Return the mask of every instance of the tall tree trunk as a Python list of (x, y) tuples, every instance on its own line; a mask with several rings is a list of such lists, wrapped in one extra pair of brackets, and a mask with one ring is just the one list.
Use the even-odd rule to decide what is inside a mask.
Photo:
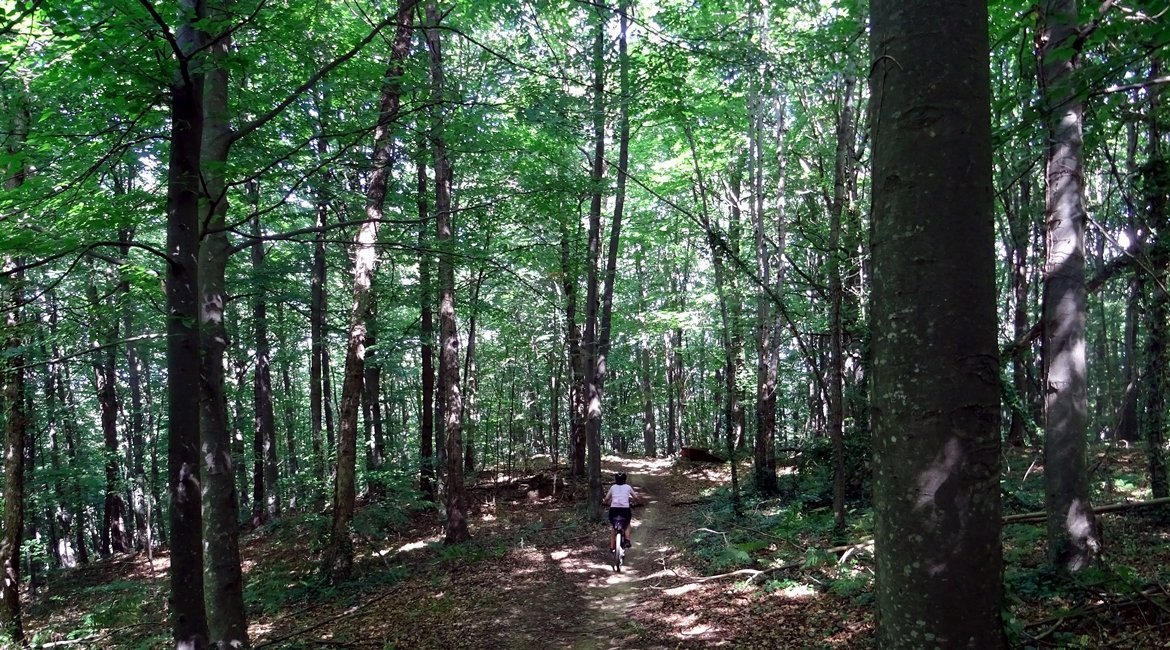
[[(708, 191), (700, 165), (694, 136), (689, 125), (684, 125), (685, 133), (690, 150), (700, 203), (699, 218), (707, 239), (714, 270), (716, 293), (719, 299), (720, 320), (721, 324), (720, 335), (724, 356), (722, 370), (716, 370), (717, 392), (722, 390), (722, 416), (726, 426), (726, 445), (731, 471), (733, 511), (738, 515), (740, 511), (738, 473), (734, 456), (736, 437), (736, 351), (732, 329), (737, 326), (733, 323), (729, 284), (723, 256), (733, 254), (726, 242), (722, 241), (710, 218), (708, 204)], [(738, 198), (737, 181), (732, 177), (732, 196)], [(734, 212), (737, 200), (732, 200), (732, 208)]]
[(469, 539), (466, 499), (463, 481), (462, 412), (459, 377), (459, 345), (455, 306), (454, 233), (451, 200), (453, 180), (444, 137), (444, 75), (439, 24), (440, 16), (436, 3), (432, 1), (426, 5), (426, 40), (430, 56), (431, 105), (432, 117), (430, 135), (435, 174), (435, 206), (436, 240), (439, 250), (438, 270), (440, 295), (440, 369), (443, 394), (443, 427), (446, 465), (444, 491), (446, 513), (444, 526), (445, 544), (455, 544)]
[[(1031, 196), (1031, 184), (1029, 175), (1025, 175), (1020, 179), (1018, 200), (1012, 208), (1006, 210), (1010, 241), (1008, 253), (1011, 277), (1013, 341), (1024, 340), (1029, 328), (1028, 303), (1029, 283), (1027, 273), (1028, 249), (1032, 227), (1029, 219)], [(1027, 384), (1026, 354), (1014, 349), (1011, 360), (1012, 368), (1012, 384), (1015, 401), (1013, 405), (1007, 438), (1014, 447), (1022, 447), (1029, 438), (1027, 427), (1031, 411), (1028, 404), (1029, 390)], [(1011, 205), (1012, 201), (1006, 201), (1006, 205)]]
[[(769, 289), (775, 293), (779, 286), (771, 286), (773, 259), (778, 267), (782, 261), (769, 243), (769, 234), (765, 219), (763, 174), (764, 114), (762, 91), (757, 87), (770, 71), (761, 68), (759, 81), (753, 78), (749, 111), (749, 167), (752, 183), (754, 202), (752, 211), (755, 240), (756, 270), (761, 283), (756, 292), (756, 428), (753, 452), (754, 482), (757, 491), (765, 495), (775, 493), (778, 487), (775, 468), (769, 460), (776, 430), (778, 355), (772, 352), (777, 346), (775, 324), (779, 307), (772, 305)], [(761, 27), (761, 43), (766, 45), (768, 34), (767, 16)]]
[[(638, 384), (642, 415), (643, 450), (645, 455), (649, 457), (657, 457), (657, 435), (654, 404), (652, 390), (652, 375), (650, 359), (651, 355), (651, 336), (643, 335), (637, 343), (636, 359), (638, 370)], [(638, 302), (640, 311), (644, 314), (649, 313), (649, 309), (642, 284), (638, 282)], [(644, 277), (642, 266), (643, 251), (639, 248), (635, 254), (635, 271), (638, 277)]]
[[(226, 218), (228, 209), (226, 167), (231, 145), (230, 110), (228, 101), (229, 83), (227, 60), (231, 44), (230, 36), (224, 32), (207, 48), (208, 64), (205, 70), (204, 109), (201, 180), (205, 193), (205, 211), (201, 216), (202, 226), (198, 265), (200, 356), (199, 412), (203, 491), (203, 539), (207, 618), (211, 645), (218, 648), (246, 648), (248, 644), (247, 624), (243, 598), (243, 578), (238, 540), (240, 503), (232, 455), (233, 435), (229, 425), (224, 360), (228, 343), (226, 267), (231, 253)], [(230, 21), (229, 0), (221, 0), (209, 8), (210, 18)]]
[(1000, 485), (999, 403), (990, 116), (988, 9), (985, 3), (954, 3), (937, 0), (875, 0), (871, 5), (873, 152), (872, 401), (876, 467), (874, 493), (876, 523), (878, 643), (882, 648), (1007, 648), (1003, 622)]
[(1087, 218), (1083, 202), (1083, 150), (1082, 129), (1083, 107), (1077, 95), (1073, 76), (1079, 65), (1079, 36), (1077, 0), (1047, 0), (1041, 4), (1040, 69), (1042, 91), (1048, 109), (1049, 145), (1046, 155), (1046, 202), (1047, 244), (1043, 304), (1043, 357), (1045, 373), (1045, 485), (1048, 520), (1049, 561), (1059, 569), (1074, 572), (1093, 564), (1100, 551), (1100, 533), (1090, 504), (1088, 475), (1086, 471), (1087, 399), (1085, 344), (1086, 312), (1084, 233)]
[[(611, 346), (611, 328), (616, 270), (626, 192), (630, 134), (629, 119), (629, 58), (627, 52), (627, 35), (629, 24), (629, 0), (622, 0), (619, 4), (620, 28), (618, 41), (619, 49), (619, 114), (617, 128), (618, 145), (619, 149), (613, 211), (606, 257), (606, 266), (601, 294), (601, 311), (598, 326), (598, 340), (594, 379), (597, 389), (590, 389), (590, 395), (595, 394), (599, 409), (596, 418), (590, 417), (590, 436), (596, 435), (600, 440), (602, 407), (604, 400), (604, 387), (608, 374), (608, 358)], [(627, 452), (623, 443), (615, 446), (620, 454)], [(599, 504), (601, 496), (600, 482), (598, 488), (595, 502)], [(604, 117), (603, 102), (596, 105)], [(600, 479), (600, 457), (598, 457), (598, 479)], [(600, 184), (594, 190), (599, 193), (603, 190)], [(604, 139), (604, 127), (600, 133)]]
[(560, 227), (560, 251), (562, 288), (565, 298), (565, 324), (566, 348), (569, 371), (568, 383), (569, 427), (569, 462), (571, 475), (580, 478), (585, 477), (586, 441), (583, 393), (585, 353), (582, 344), (582, 333), (576, 318), (577, 306), (577, 271), (572, 259), (570, 240), (571, 235), (568, 225), (562, 220)]
[[(5, 310), (4, 349), (2, 371), (5, 438), (4, 455), (4, 528), (0, 543), (0, 569), (4, 573), (0, 582), (0, 632), (15, 644), (24, 645), (25, 641), (20, 599), (20, 567), (25, 518), (24, 490), (25, 452), (29, 413), (26, 398), (26, 372), (24, 367), (25, 327), (21, 321), (24, 301), (22, 264), (21, 259), (5, 255), (3, 259), (3, 275), (8, 277), (2, 301)], [(30, 117), (25, 88), (10, 87), (6, 80), (0, 87), (0, 104), (4, 110), (7, 130), (5, 152), (11, 156), (10, 160), (19, 161), (28, 133)], [(27, 172), (23, 162), (3, 163), (4, 190), (10, 192), (20, 187), (24, 182)]]
[(371, 499), (380, 499), (384, 493), (385, 480), (379, 475), (385, 468), (385, 447), (382, 410), (380, 401), (381, 385), (381, 367), (376, 357), (377, 329), (377, 295), (375, 291), (372, 296), (368, 321), (366, 343), (366, 361), (364, 368), (362, 403), (363, 419), (366, 431), (367, 490)]
[(838, 115), (833, 197), (830, 208), (828, 265), (830, 309), (829, 374), (829, 430), (832, 446), (833, 468), (833, 501), (834, 527), (838, 536), (845, 533), (845, 495), (846, 473), (844, 431), (844, 391), (845, 371), (843, 301), (843, 281), (842, 218), (846, 205), (846, 184), (851, 172), (854, 133), (852, 108), (855, 80), (851, 72), (846, 72), (842, 94), (842, 105)]
[(478, 377), (476, 351), (477, 335), (477, 319), (480, 303), (480, 293), (485, 277), (485, 271), (481, 268), (472, 284), (471, 303), (464, 368), (464, 395), (462, 420), (465, 424), (464, 457), (463, 466), (465, 472), (472, 472), (475, 464), (475, 435), (479, 421), (478, 404)]
[[(298, 505), (298, 497), (301, 493), (300, 474), (300, 463), (297, 451), (296, 433), (297, 425), (297, 406), (291, 374), (291, 353), (281, 354), (280, 367), (282, 394), (282, 419), (285, 436), (287, 467), (287, 480), (285, 484), (289, 507), (295, 509)], [(287, 350), (286, 338), (282, 335), (278, 335), (279, 349)], [(284, 319), (278, 302), (277, 309), (277, 320), (283, 324)]]
[[(62, 457), (61, 435), (72, 419), (72, 414), (65, 400), (63, 367), (62, 363), (50, 363), (46, 373), (44, 395), (50, 420), (48, 424), (49, 440), (50, 470), (53, 476), (53, 509), (51, 517), (52, 551), (56, 566), (60, 568), (74, 568), (77, 564), (77, 557), (71, 534), (73, 523), (70, 501), (76, 500), (70, 498), (69, 488), (64, 481), (67, 475)], [(52, 342), (47, 346), (42, 341), (42, 348), (47, 347), (46, 358), (56, 359), (61, 356), (56, 341), (58, 330), (58, 315), (55, 296), (47, 292), (45, 298), (48, 323), (48, 339)]]
[[(279, 516), (281, 508), (277, 482), (278, 474), (275, 410), (273, 402), (265, 277), (266, 255), (261, 233), (259, 215), (252, 218), (252, 239), (251, 254), (255, 296), (253, 306), (253, 319), (255, 326), (255, 365), (253, 383), (254, 444), (253, 497), (253, 519), (262, 522)], [(252, 186), (251, 195), (258, 200), (258, 190)]]
[[(327, 165), (324, 177), (315, 190), (315, 229), (310, 288), (310, 344), (311, 350), (309, 375), (310, 437), (312, 455), (311, 462), (310, 503), (314, 509), (318, 509), (324, 504), (327, 475), (328, 453), (324, 445), (324, 362), (326, 346), (327, 294), (326, 233), (331, 201), (330, 186), (333, 180)], [(329, 151), (328, 120), (331, 110), (331, 92), (326, 85), (319, 99), (318, 115), (317, 158), (324, 163)]]
[(337, 443), (337, 465), (330, 544), (325, 553), (325, 570), (330, 581), (335, 584), (347, 581), (352, 574), (353, 550), (349, 527), (355, 508), (356, 484), (355, 480), (357, 424), (363, 381), (367, 325), (372, 297), (371, 291), (378, 260), (376, 246), (389, 179), (394, 163), (392, 129), (398, 119), (403, 65), (410, 46), (414, 0), (398, 0), (397, 27), (389, 63), (384, 75), (377, 123), (374, 134), (373, 169), (366, 191), (365, 217), (355, 238), (353, 277), (353, 300), (350, 316)]
[(421, 372), (420, 457), (420, 489), (426, 500), (435, 501), (435, 475), (433, 442), (434, 438), (434, 412), (435, 390), (433, 295), (431, 285), (431, 256), (428, 230), (430, 223), (428, 212), (426, 157), (426, 142), (420, 139), (417, 164), (417, 201), (419, 216), (419, 273)]
[(585, 362), (584, 375), (588, 492), (588, 501), (591, 510), (595, 510), (599, 517), (602, 495), (601, 472), (601, 419), (602, 403), (601, 386), (598, 376), (598, 362), (601, 356), (599, 322), (600, 305), (598, 268), (601, 234), (601, 216), (605, 167), (605, 120), (604, 81), (605, 71), (603, 49), (605, 41), (605, 8), (595, 7), (594, 39), (592, 52), (594, 77), (592, 106), (594, 149), (591, 173), (591, 200), (589, 214), (587, 270), (586, 322), (583, 343)]
[[(4, 528), (0, 543), (0, 568), (3, 572), (3, 579), (0, 583), (0, 633), (19, 646), (25, 644), (20, 598), (21, 577), (20, 567), (25, 518), (24, 494), (25, 450), (28, 422), (25, 386), (23, 325), (21, 321), (23, 294), (23, 276), (20, 259), (5, 256), (3, 270), (8, 279), (3, 302), (6, 311), (4, 348), (3, 389), (5, 435), (4, 458)], [(11, 128), (18, 140), (27, 127), (27, 112), (21, 108), (4, 107), (16, 118)], [(5, 169), (6, 190), (13, 190), (23, 180), (24, 170)]]
[(170, 254), (166, 279), (167, 309), (167, 364), (169, 523), (171, 553), (169, 611), (175, 647), (199, 649), (207, 647), (208, 631), (204, 607), (201, 495), (199, 471), (199, 314), (197, 296), (197, 260), (199, 223), (200, 165), (203, 119), (203, 81), (200, 63), (206, 37), (196, 26), (205, 16), (204, 0), (181, 0), (184, 21), (175, 32), (179, 47), (179, 70), (171, 85), (170, 153), (167, 201), (167, 250)]
[[(118, 338), (118, 331), (116, 327), (106, 340), (108, 347), (102, 352), (95, 354), (94, 363), (105, 456), (105, 485), (103, 519), (101, 534), (101, 553), (108, 556), (111, 552), (122, 553), (128, 551), (125, 520), (125, 504), (120, 491), (119, 444), (117, 426), (119, 407), (116, 390), (116, 349), (113, 342)], [(91, 296), (96, 300), (96, 289), (91, 285)]]
[[(1161, 115), (1164, 89), (1155, 86), (1149, 90), (1148, 140), (1149, 156), (1143, 172), (1147, 196), (1144, 201), (1148, 209), (1147, 224), (1156, 235), (1150, 251), (1150, 265), (1154, 276), (1148, 284), (1151, 288), (1146, 356), (1146, 388), (1145, 421), (1143, 425), (1149, 477), (1152, 494), (1156, 499), (1170, 496), (1170, 485), (1165, 454), (1166, 394), (1170, 387), (1170, 350), (1167, 346), (1167, 339), (1170, 334), (1170, 297), (1166, 290), (1170, 275), (1170, 215), (1165, 189), (1170, 183), (1170, 165), (1164, 156), (1161, 123), (1165, 118)], [(1151, 70), (1151, 78), (1159, 78), (1161, 62), (1156, 60)]]
[[(145, 470), (145, 420), (141, 374), (142, 363), (137, 344), (133, 341), (126, 341), (127, 383), (130, 395), (129, 437), (131, 458), (131, 472), (133, 479), (131, 505), (136, 525), (135, 548), (146, 549), (151, 558), (153, 544), (151, 514)], [(128, 300), (129, 280), (123, 275), (118, 289), (122, 299), (122, 329), (129, 336), (134, 330), (133, 311)], [(123, 260), (129, 257), (131, 236), (130, 231), (122, 231), (119, 236)]]

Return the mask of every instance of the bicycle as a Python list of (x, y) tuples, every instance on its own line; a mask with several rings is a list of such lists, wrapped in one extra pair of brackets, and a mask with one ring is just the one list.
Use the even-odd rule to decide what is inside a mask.
[(615, 547), (611, 554), (614, 568), (616, 572), (621, 572), (621, 568), (624, 562), (625, 548), (623, 544), (623, 533), (626, 523), (624, 519), (620, 517), (616, 517), (613, 522), (613, 528), (615, 535)]

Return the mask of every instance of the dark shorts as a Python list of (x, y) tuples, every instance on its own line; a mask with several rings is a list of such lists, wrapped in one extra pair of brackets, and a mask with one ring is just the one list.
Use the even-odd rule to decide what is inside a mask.
[(625, 524), (632, 521), (632, 512), (630, 507), (609, 507), (609, 520), (612, 524), (616, 524), (619, 519)]

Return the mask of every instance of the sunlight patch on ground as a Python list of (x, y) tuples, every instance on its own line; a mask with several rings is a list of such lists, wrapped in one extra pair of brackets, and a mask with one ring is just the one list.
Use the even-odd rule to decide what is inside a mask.
[(417, 551), (421, 548), (425, 548), (427, 545), (427, 540), (421, 539), (417, 541), (413, 541), (398, 547), (398, 553), (407, 553), (413, 551)]
[(640, 473), (655, 474), (667, 472), (674, 463), (674, 458), (628, 458), (617, 456), (609, 455), (603, 457), (603, 462), (613, 465), (620, 465), (628, 471), (635, 474)]
[(685, 584), (678, 587), (667, 589), (663, 592), (667, 595), (672, 596), (680, 596), (689, 592), (701, 589), (701, 585), (697, 583), (692, 583), (688, 584)]
[(795, 600), (808, 600), (816, 597), (819, 593), (816, 588), (810, 585), (791, 585), (781, 590), (777, 593), (787, 598)]

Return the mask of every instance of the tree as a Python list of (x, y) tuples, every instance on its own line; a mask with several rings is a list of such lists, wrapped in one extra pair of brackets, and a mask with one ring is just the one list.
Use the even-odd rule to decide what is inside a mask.
[[(256, 358), (253, 382), (254, 442), (253, 497), (253, 520), (261, 522), (280, 516), (280, 496), (278, 492), (278, 473), (275, 411), (273, 401), (271, 363), (265, 282), (266, 255), (264, 242), (261, 238), (260, 220), (257, 214), (252, 220), (252, 236), (251, 255), (256, 295), (253, 302), (255, 353)], [(254, 207), (258, 188), (252, 187), (250, 193)]]
[(367, 325), (372, 297), (372, 286), (378, 260), (376, 247), (390, 175), (393, 165), (394, 140), (392, 130), (399, 116), (403, 63), (409, 50), (415, 0), (399, 0), (396, 15), (397, 27), (379, 101), (379, 113), (374, 133), (373, 172), (366, 188), (365, 219), (359, 227), (354, 246), (353, 299), (350, 315), (337, 444), (337, 467), (330, 544), (325, 554), (326, 575), (333, 584), (347, 581), (352, 573), (353, 551), (349, 525), (354, 513), (356, 492), (356, 455), (357, 423), (363, 386)]
[(992, 207), (988, 17), (986, 4), (915, 0), (877, 0), (871, 4), (873, 155), (872, 403), (876, 466), (874, 492), (876, 523), (878, 644), (887, 648), (958, 647), (1003, 648), (999, 474), (999, 395)]
[(462, 408), (460, 385), (459, 343), (455, 307), (454, 230), (452, 220), (451, 196), (453, 180), (444, 134), (444, 75), (440, 31), (440, 16), (436, 2), (427, 3), (425, 36), (429, 55), (431, 112), (430, 138), (435, 180), (435, 222), (436, 242), (439, 249), (438, 274), (440, 296), (439, 323), (440, 357), (439, 371), (442, 390), (443, 435), (446, 465), (444, 494), (446, 515), (444, 522), (445, 544), (456, 544), (469, 539), (466, 498), (463, 481)]
[(1049, 135), (1046, 156), (1046, 205), (1047, 241), (1043, 303), (1043, 336), (1045, 439), (1045, 489), (1050, 562), (1060, 569), (1076, 572), (1092, 563), (1100, 551), (1100, 536), (1090, 503), (1085, 461), (1088, 406), (1085, 351), (1086, 307), (1084, 235), (1087, 217), (1083, 201), (1083, 106), (1076, 90), (1073, 75), (1077, 68), (1081, 41), (1076, 0), (1048, 0), (1041, 4), (1040, 65), (1041, 84), (1047, 109)]
[(199, 314), (197, 304), (197, 266), (200, 182), (200, 158), (203, 124), (203, 77), (198, 65), (206, 38), (196, 25), (206, 16), (203, 0), (185, 0), (180, 4), (183, 20), (175, 31), (174, 55), (177, 65), (171, 85), (170, 128), (170, 157), (168, 166), (166, 243), (168, 253), (166, 281), (167, 329), (168, 479), (170, 498), (169, 520), (171, 553), (169, 599), (172, 632), (176, 647), (200, 649), (208, 645), (208, 630), (205, 612), (202, 543), (202, 516), (199, 475)]
[[(0, 631), (8, 640), (23, 645), (25, 640), (20, 600), (21, 567), (21, 547), (23, 540), (25, 515), (24, 494), (25, 456), (28, 420), (24, 363), (21, 316), (24, 299), (19, 259), (6, 257), (2, 268), (9, 278), (5, 291), (5, 323), (3, 392), (5, 441), (4, 450), (4, 494), (3, 535), (0, 539), (0, 570), (3, 574), (0, 588)], [(5, 169), (5, 189), (13, 189), (15, 183), (19, 184), (24, 172)], [(14, 133), (28, 126), (26, 121), (23, 126), (15, 126)]]

